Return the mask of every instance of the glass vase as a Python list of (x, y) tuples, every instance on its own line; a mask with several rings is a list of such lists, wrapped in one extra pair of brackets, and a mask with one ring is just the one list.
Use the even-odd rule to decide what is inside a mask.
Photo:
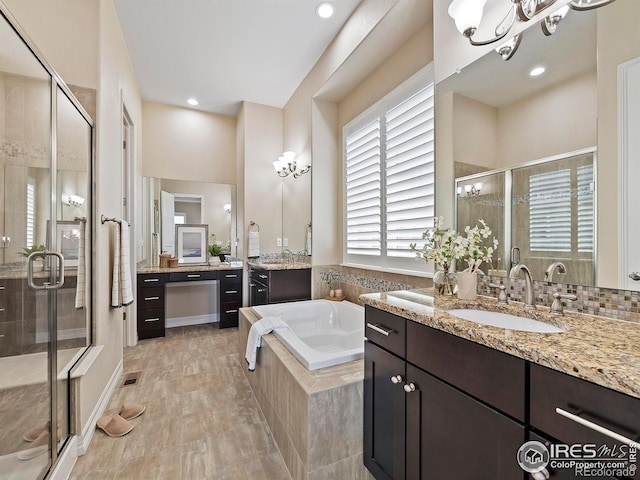
[(456, 277), (455, 273), (447, 270), (439, 270), (435, 272), (433, 277), (433, 281), (435, 292), (440, 294), (447, 295), (453, 295), (456, 282)]

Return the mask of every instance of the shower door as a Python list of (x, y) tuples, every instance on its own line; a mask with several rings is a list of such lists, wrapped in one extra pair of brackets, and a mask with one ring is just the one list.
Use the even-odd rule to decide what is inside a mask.
[(75, 432), (71, 401), (71, 370), (91, 342), (91, 255), (92, 123), (59, 77), (28, 43), (4, 6), (0, 3), (0, 423), (0, 480), (11, 479), (37, 480), (47, 476)]

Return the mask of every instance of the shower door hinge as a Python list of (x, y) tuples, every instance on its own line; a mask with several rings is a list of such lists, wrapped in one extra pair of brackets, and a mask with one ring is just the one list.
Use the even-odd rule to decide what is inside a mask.
[(123, 320), (126, 321), (127, 317), (127, 313), (125, 310), (123, 313)]

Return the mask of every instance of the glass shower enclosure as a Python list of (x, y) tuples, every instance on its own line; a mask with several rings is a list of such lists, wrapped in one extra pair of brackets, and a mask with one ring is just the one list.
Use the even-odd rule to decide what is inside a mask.
[(0, 5), (0, 362), (0, 480), (18, 478), (27, 480), (45, 478), (75, 431), (71, 397), (71, 370), (92, 342), (92, 309), (91, 284), (93, 123), (69, 89), (28, 40), (1, 2)]

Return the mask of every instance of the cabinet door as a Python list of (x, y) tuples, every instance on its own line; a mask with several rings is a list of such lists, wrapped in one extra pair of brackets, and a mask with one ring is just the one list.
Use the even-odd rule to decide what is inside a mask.
[[(365, 342), (364, 416), (364, 464), (374, 476), (378, 480), (386, 479), (403, 480), (405, 476), (405, 394), (403, 389), (404, 381), (405, 361), (369, 342)], [(394, 384), (391, 379), (399, 374), (402, 380)]]
[(249, 282), (249, 306), (267, 305), (268, 301), (268, 290), (266, 286), (261, 284), (257, 282)]
[(502, 480), (524, 479), (524, 472), (517, 463), (517, 451), (525, 441), (525, 427), (458, 390), (415, 367), (407, 364), (407, 383), (415, 385), (415, 391), (407, 394), (407, 479), (459, 479)]

